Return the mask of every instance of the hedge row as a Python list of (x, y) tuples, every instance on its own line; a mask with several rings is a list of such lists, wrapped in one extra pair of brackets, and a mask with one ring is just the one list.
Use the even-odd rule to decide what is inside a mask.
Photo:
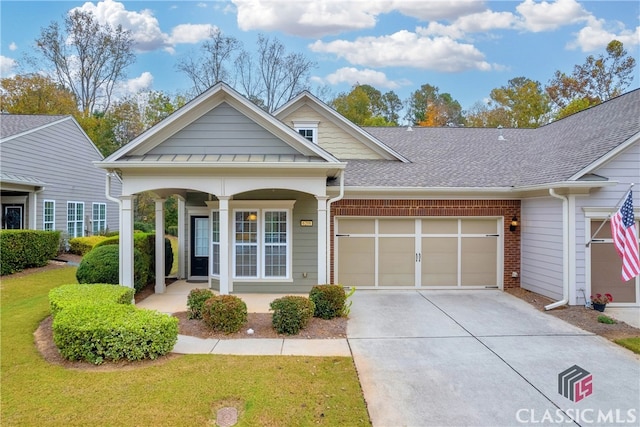
[(76, 305), (89, 305), (105, 303), (122, 304), (132, 304), (134, 296), (133, 289), (123, 286), (115, 286), (111, 284), (71, 284), (69, 285), (64, 285), (51, 289), (48, 295), (51, 313), (54, 318), (61, 311)]
[(2, 230), (0, 233), (0, 275), (6, 275), (21, 271), (27, 268), (45, 266), (48, 261), (56, 256), (58, 252), (60, 239), (60, 231), (24, 230)]
[[(80, 284), (100, 283), (115, 284), (119, 284), (119, 247), (114, 245), (96, 247), (84, 256), (76, 272), (76, 278)], [(143, 255), (138, 249), (134, 249), (134, 288), (136, 292), (140, 291), (150, 282), (149, 275), (149, 266), (139, 260), (145, 259)]]
[(53, 339), (61, 354), (69, 360), (84, 360), (98, 365), (106, 361), (154, 359), (171, 351), (177, 341), (178, 329), (178, 319), (174, 317), (151, 310), (139, 309), (132, 305), (125, 303), (125, 299), (131, 301), (131, 288), (109, 285), (113, 289), (112, 293), (102, 285), (64, 285), (60, 291), (55, 289), (50, 292), (50, 306), (56, 311), (53, 323)]
[(90, 236), (73, 238), (69, 240), (69, 252), (73, 254), (80, 255), (85, 255), (93, 249), (95, 245), (104, 240), (108, 237), (101, 235), (93, 235), (95, 236)]

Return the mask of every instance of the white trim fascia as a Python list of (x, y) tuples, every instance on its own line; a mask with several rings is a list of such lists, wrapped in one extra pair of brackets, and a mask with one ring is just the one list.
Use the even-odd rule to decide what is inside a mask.
[(226, 102), (259, 124), (302, 154), (318, 156), (330, 163), (339, 162), (339, 160), (323, 149), (315, 145), (283, 123), (251, 102), (226, 84), (221, 82), (217, 84), (194, 99), (162, 121), (146, 131), (105, 159), (108, 162), (113, 162), (128, 154), (134, 153), (139, 149), (145, 148), (145, 144), (149, 144), (146, 151), (156, 146), (194, 121), (187, 117), (194, 114), (198, 117)]
[[(338, 125), (368, 147), (387, 160), (398, 160), (404, 163), (410, 163), (409, 160), (385, 144), (356, 125), (328, 106), (316, 97), (307, 91), (303, 91), (297, 96), (288, 102), (277, 110), (273, 112), (273, 116), (281, 120), (281, 115), (285, 115), (296, 110), (295, 105), (299, 103), (305, 103), (311, 107), (315, 106), (319, 107), (322, 111), (315, 110), (322, 115), (328, 118), (334, 118), (333, 123)], [(305, 101), (310, 100), (310, 102)]]
[(69, 115), (60, 115), (58, 120), (53, 121), (49, 123), (26, 130), (17, 134), (11, 135), (4, 138), (0, 138), (0, 144), (25, 135), (41, 130), (69, 119), (73, 117)]
[(105, 169), (130, 169), (135, 168), (144, 169), (161, 167), (174, 169), (178, 168), (199, 169), (269, 169), (277, 168), (282, 169), (295, 169), (306, 170), (310, 169), (339, 170), (345, 169), (347, 164), (343, 162), (332, 163), (316, 162), (289, 162), (285, 163), (271, 162), (244, 162), (233, 163), (227, 162), (223, 163), (201, 162), (184, 162), (126, 161), (120, 162), (114, 161), (110, 162), (104, 161), (92, 162), (95, 166)]
[(595, 170), (612, 159), (632, 145), (640, 140), (640, 131), (629, 138), (624, 142), (608, 152), (606, 154), (590, 164), (569, 178), (569, 180), (575, 180), (586, 174), (593, 172)]

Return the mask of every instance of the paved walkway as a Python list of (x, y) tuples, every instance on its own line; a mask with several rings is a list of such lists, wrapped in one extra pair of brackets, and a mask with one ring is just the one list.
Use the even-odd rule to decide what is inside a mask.
[[(203, 339), (184, 335), (180, 335), (172, 352), (184, 354), (221, 354), (244, 355), (285, 355), (308, 356), (336, 356), (351, 357), (351, 352), (346, 339), (305, 339), (301, 338), (267, 339), (254, 338), (240, 339)], [(138, 307), (152, 309), (166, 313), (173, 313), (187, 310), (186, 303), (189, 292), (193, 289), (206, 287), (206, 283), (189, 283), (185, 281), (177, 281), (168, 286), (164, 294), (153, 294), (137, 304)], [(241, 298), (247, 305), (248, 313), (269, 313), (269, 303), (285, 294), (242, 294)]]

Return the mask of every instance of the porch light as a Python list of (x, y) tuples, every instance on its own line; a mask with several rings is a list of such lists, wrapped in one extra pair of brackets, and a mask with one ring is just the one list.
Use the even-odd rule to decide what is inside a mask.
[(510, 229), (511, 232), (514, 232), (519, 224), (517, 216), (514, 215), (512, 218), (509, 229)]
[(254, 213), (252, 212), (248, 214), (246, 218), (247, 221), (256, 221), (257, 219), (257, 215)]

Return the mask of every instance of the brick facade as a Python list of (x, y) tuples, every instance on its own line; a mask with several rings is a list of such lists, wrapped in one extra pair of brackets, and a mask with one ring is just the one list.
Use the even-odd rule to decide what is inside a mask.
[[(331, 217), (331, 247), (334, 248), (334, 216), (401, 217), (441, 216), (453, 217), (476, 216), (504, 216), (504, 265), (503, 278), (504, 288), (520, 287), (519, 278), (512, 278), (512, 272), (520, 272), (520, 226), (513, 232), (508, 230), (513, 216), (521, 219), (520, 211), (521, 207), (520, 200), (381, 200), (360, 200), (343, 199), (332, 204), (330, 213)], [(334, 252), (332, 249), (330, 262), (331, 266), (331, 283), (334, 283)]]

